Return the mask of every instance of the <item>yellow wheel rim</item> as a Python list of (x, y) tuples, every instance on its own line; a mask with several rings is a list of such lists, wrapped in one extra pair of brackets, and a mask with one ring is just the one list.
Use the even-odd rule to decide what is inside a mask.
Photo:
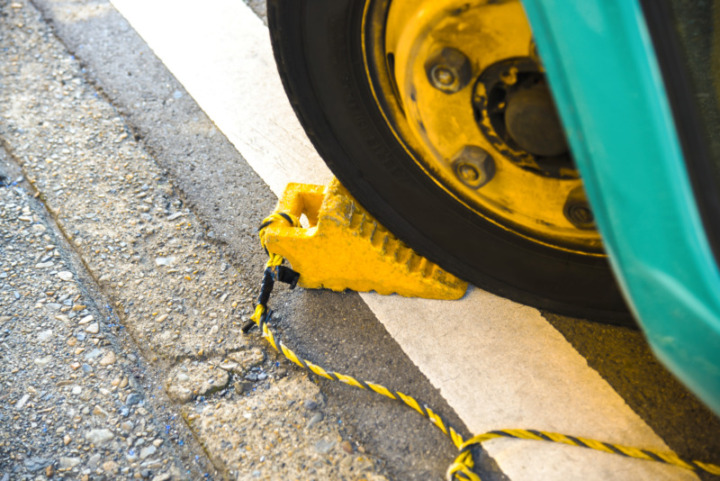
[(530, 28), (520, 1), (477, 1), (438, 0), (404, 1), (368, 0), (363, 16), (362, 37), (366, 71), (377, 105), (397, 139), (418, 165), (441, 188), (478, 215), (512, 233), (540, 244), (562, 250), (594, 256), (604, 256), (601, 241), (585, 198), (581, 182), (567, 152), (563, 154), (564, 137), (559, 126), (538, 116), (532, 125), (534, 112), (554, 114), (544, 81), (542, 67), (537, 58)]

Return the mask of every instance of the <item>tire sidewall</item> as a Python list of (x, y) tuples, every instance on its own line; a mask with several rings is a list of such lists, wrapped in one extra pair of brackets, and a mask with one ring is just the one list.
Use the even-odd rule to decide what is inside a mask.
[(427, 175), (396, 139), (376, 105), (365, 71), (361, 40), (364, 0), (270, 0), (268, 9), (275, 53), (284, 83), (296, 111), (310, 138), (335, 175), (376, 218), (417, 251), (457, 275), (480, 287), (520, 302), (567, 314), (594, 317), (624, 323), (630, 318), (624, 301), (605, 258), (579, 255), (547, 247), (523, 238), (484, 219), (451, 197)]

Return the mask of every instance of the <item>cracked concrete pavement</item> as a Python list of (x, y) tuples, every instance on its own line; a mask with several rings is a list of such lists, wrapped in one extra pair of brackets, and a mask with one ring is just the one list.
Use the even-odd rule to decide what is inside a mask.
[(194, 460), (192, 437), (177, 416), (167, 409), (143, 374), (148, 370), (132, 343), (118, 327), (119, 320), (97, 292), (79, 260), (21, 173), (0, 150), (0, 304), (3, 308), (0, 318), (0, 378), (4, 386), (0, 398), (0, 473), (3, 479), (33, 479), (71, 476), (80, 479), (101, 476), (123, 479), (138, 475), (157, 481), (201, 477), (209, 464)]
[[(3, 48), (0, 54), (0, 138), (27, 185), (4, 186), (1, 223), (5, 237), (0, 254), (12, 257), (22, 246), (22, 234), (36, 240), (35, 226), (44, 226), (30, 263), (3, 262), (2, 269), (12, 281), (0, 279), (4, 305), (2, 383), (7, 387), (0, 398), (2, 419), (42, 419), (41, 409), (66, 410), (66, 430), (50, 436), (45, 432), (25, 431), (25, 424), (0, 423), (2, 447), (8, 455), (0, 456), (0, 479), (74, 478), (107, 479), (212, 477), (222, 479), (385, 479), (381, 464), (365, 452), (362, 445), (342, 433), (334, 416), (325, 412), (325, 398), (314, 381), (269, 351), (258, 336), (243, 336), (239, 328), (242, 317), (250, 313), (262, 253), (259, 246), (252, 248), (254, 262), (241, 262), (195, 214), (166, 172), (158, 166), (115, 108), (85, 78), (82, 65), (63, 48), (30, 2), (1, 0)], [(28, 402), (28, 396), (45, 393), (44, 384), (31, 389), (24, 384), (43, 377), (37, 370), (44, 368), (71, 382), (47, 390), (58, 393), (42, 402)], [(163, 419), (177, 415), (186, 421), (177, 431), (189, 430), (197, 444), (166, 436)], [(86, 439), (69, 455), (62, 455), (62, 434), (69, 430)], [(145, 419), (142, 430), (124, 431), (123, 407)], [(49, 329), (59, 350), (27, 342), (26, 336), (40, 336)], [(79, 399), (77, 413), (62, 396), (76, 387), (92, 396)], [(149, 445), (163, 466), (176, 466), (162, 470), (142, 465)], [(86, 433), (101, 428), (113, 447), (104, 449)], [(13, 297), (22, 288), (39, 308), (37, 312)], [(32, 203), (32, 223), (19, 230), (17, 226)], [(78, 263), (55, 265), (55, 251), (61, 259), (77, 256)], [(162, 102), (173, 103), (185, 94), (173, 89)], [(132, 403), (133, 383), (143, 393), (142, 402)], [(57, 303), (70, 314), (45, 315)], [(41, 289), (48, 277), (63, 288)], [(21, 448), (15, 442), (24, 435), (31, 441)], [(197, 454), (175, 452), (181, 444)], [(43, 238), (50, 231), (64, 242)]]

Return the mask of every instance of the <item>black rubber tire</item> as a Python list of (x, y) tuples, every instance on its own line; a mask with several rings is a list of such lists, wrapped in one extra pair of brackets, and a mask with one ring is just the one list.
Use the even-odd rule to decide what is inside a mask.
[(304, 128), (320, 154), (344, 186), (384, 225), (414, 249), (456, 275), (482, 288), (513, 300), (562, 314), (629, 325), (633, 322), (606, 260), (602, 258), (578, 255), (543, 246), (507, 232), (484, 220), (449, 196), (425, 175), (394, 137), (375, 104), (365, 75), (360, 34), (364, 0), (268, 0), (268, 17), (275, 57), (287, 94)]

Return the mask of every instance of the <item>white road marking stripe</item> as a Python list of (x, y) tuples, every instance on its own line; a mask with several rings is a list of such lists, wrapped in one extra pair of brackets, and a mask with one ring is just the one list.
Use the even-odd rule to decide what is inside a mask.
[[(473, 288), (463, 300), (455, 302), (431, 301), (362, 293), (363, 299), (419, 368), (439, 390), (473, 432), (515, 427), (550, 430), (649, 448), (668, 449), (665, 444), (537, 311)], [(279, 196), (287, 182), (325, 183), (331, 176), (300, 127), (285, 96), (275, 68), (267, 28), (241, 0), (216, 0), (200, 3), (190, 0), (111, 0), (268, 185)], [(503, 470), (513, 481), (529, 480), (683, 480), (698, 479), (695, 475), (675, 468), (551, 444), (498, 439), (485, 446)]]
[(305, 135), (286, 97), (276, 69), (267, 29), (257, 16), (239, 0), (224, 0), (203, 2), (159, 0), (155, 1), (121, 0), (113, 3), (161, 59), (276, 195), (281, 195), (289, 178), (299, 182), (324, 184), (333, 177)]

